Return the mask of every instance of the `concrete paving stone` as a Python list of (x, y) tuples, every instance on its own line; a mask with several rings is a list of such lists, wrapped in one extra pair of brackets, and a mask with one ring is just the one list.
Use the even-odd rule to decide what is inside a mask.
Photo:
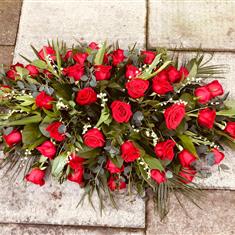
[(38, 48), (47, 43), (47, 39), (56, 39), (58, 38), (64, 40), (70, 45), (76, 43), (76, 39), (84, 38), (87, 42), (92, 41), (102, 42), (107, 39), (110, 44), (119, 40), (121, 46), (126, 47), (137, 42), (139, 46), (143, 47), (145, 43), (145, 26), (146, 4), (145, 0), (137, 0), (133, 1), (125, 0), (91, 0), (87, 1), (83, 0), (72, 1), (60, 0), (55, 1), (37, 0), (24, 0), (22, 8), (19, 30), (16, 47), (16, 60), (21, 59), (17, 54), (21, 53), (28, 57), (33, 55), (30, 45), (31, 44)]
[(50, 226), (46, 225), (14, 224), (0, 224), (0, 235), (7, 235), (5, 234), (14, 235), (111, 235), (109, 234), (116, 235), (144, 235), (144, 232), (140, 230), (130, 229), (124, 229), (102, 228), (86, 228), (74, 226)]
[(0, 45), (15, 45), (17, 31), (21, 7), (22, 0), (0, 0)]
[(158, 216), (154, 211), (154, 205), (152, 200), (148, 201), (147, 212), (147, 230), (146, 235), (183, 235), (181, 234), (190, 235), (210, 235), (214, 234), (219, 235), (230, 235), (235, 233), (235, 218), (234, 214), (235, 210), (235, 191), (209, 190), (205, 190), (206, 196), (201, 204), (202, 210), (197, 207), (190, 202), (186, 199), (182, 198), (181, 199), (186, 208), (185, 208), (188, 214), (188, 217), (185, 212), (174, 197), (172, 195), (171, 202), (171, 209), (169, 213), (165, 219), (161, 222)]
[(0, 65), (3, 64), (7, 67), (9, 67), (9, 65), (11, 65), (13, 59), (14, 47), (15, 46), (0, 46)]
[(235, 1), (223, 0), (179, 0), (181, 1), (173, 0), (149, 0), (149, 38), (149, 42), (148, 43), (150, 47), (156, 47), (156, 46), (172, 48), (196, 48), (200, 47), (213, 50), (234, 50), (235, 30)]

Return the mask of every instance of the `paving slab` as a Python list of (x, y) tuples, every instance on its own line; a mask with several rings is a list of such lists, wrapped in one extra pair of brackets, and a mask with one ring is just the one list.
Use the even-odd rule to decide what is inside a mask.
[(14, 46), (0, 46), (0, 65), (3, 64), (7, 67), (9, 67), (9, 65), (11, 65), (13, 58)]
[(19, 30), (16, 47), (16, 60), (20, 59), (17, 55), (19, 53), (29, 56), (33, 55), (30, 46), (31, 43), (38, 48), (47, 43), (47, 39), (59, 39), (64, 40), (70, 45), (76, 42), (76, 39), (84, 38), (87, 41), (96, 41), (101, 42), (107, 39), (111, 43), (119, 40), (121, 46), (126, 47), (137, 42), (139, 46), (143, 47), (145, 43), (145, 26), (146, 4), (145, 0), (137, 0), (133, 1), (123, 0), (91, 0), (87, 1), (83, 0), (72, 1), (60, 0), (55, 1), (35, 0), (24, 0), (22, 8)]
[(22, 0), (1, 0), (0, 3), (0, 45), (15, 45), (16, 36), (17, 32), (19, 19), (21, 7)]
[(172, 48), (196, 48), (200, 47), (212, 50), (234, 50), (235, 30), (235, 1), (217, 0), (179, 0), (181, 1), (173, 0), (149, 0), (149, 27), (148, 31), (149, 33), (148, 37), (149, 39), (148, 43), (150, 47), (156, 47), (156, 46)]
[(191, 203), (186, 199), (182, 198), (182, 201), (186, 208), (188, 216), (184, 211), (174, 197), (172, 195), (171, 202), (171, 209), (167, 217), (162, 221), (161, 221), (156, 213), (154, 213), (154, 205), (152, 200), (149, 201), (147, 208), (147, 230), (146, 235), (174, 235), (178, 234), (193, 235), (209, 235), (213, 234), (222, 235), (230, 235), (235, 233), (235, 226), (234, 228), (235, 220), (234, 212), (235, 210), (235, 191), (209, 190), (205, 190), (206, 196), (202, 203), (200, 205), (202, 206), (202, 210), (197, 207)]

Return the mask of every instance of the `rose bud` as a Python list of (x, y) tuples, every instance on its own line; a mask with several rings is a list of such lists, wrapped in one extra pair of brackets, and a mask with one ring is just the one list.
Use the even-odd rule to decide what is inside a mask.
[(65, 134), (64, 132), (60, 133), (62, 132), (58, 129), (64, 124), (58, 121), (57, 121), (55, 122), (54, 122), (47, 126), (46, 131), (48, 131), (50, 135), (50, 137), (56, 140), (56, 141), (60, 141), (59, 142), (64, 140), (65, 138)]
[(35, 76), (36, 78), (39, 74), (39, 71), (37, 67), (33, 65), (30, 64), (25, 67), (29, 72), (29, 75), (34, 78)]
[(215, 164), (219, 164), (224, 158), (225, 157), (223, 153), (218, 150), (217, 148), (214, 148), (210, 150), (214, 153), (214, 162)]
[(225, 129), (225, 133), (226, 131), (231, 137), (235, 139), (235, 122), (227, 122)]
[(123, 164), (121, 168), (120, 168), (115, 165), (111, 160), (108, 160), (106, 166), (106, 168), (111, 174), (120, 173), (124, 171), (124, 167)]
[(196, 88), (194, 94), (198, 99), (198, 102), (202, 104), (204, 104), (210, 101), (212, 98), (211, 94), (209, 90), (206, 86), (203, 86)]
[(166, 93), (174, 91), (174, 89), (170, 82), (167, 80), (167, 76), (166, 76), (165, 72), (161, 74), (159, 74), (153, 78), (152, 83), (153, 81), (152, 87), (153, 91), (158, 94), (161, 95), (165, 95)]
[(88, 45), (90, 49), (91, 48), (93, 50), (97, 49), (98, 51), (99, 47), (98, 44), (96, 42), (92, 42)]
[(69, 174), (67, 178), (68, 180), (76, 183), (81, 185), (83, 182), (84, 169), (83, 166), (79, 166), (81, 167), (76, 168), (73, 172)]
[(169, 107), (164, 111), (164, 115), (167, 128), (171, 130), (175, 130), (180, 124), (183, 119), (184, 119), (185, 115), (185, 105), (183, 104), (176, 104), (178, 103), (174, 104)]
[(76, 169), (82, 166), (84, 161), (85, 161), (85, 159), (78, 156), (74, 153), (73, 152), (69, 158), (68, 164), (71, 168), (75, 170)]
[(135, 98), (139, 98), (144, 96), (144, 94), (148, 88), (149, 86), (149, 82), (148, 80), (138, 79), (140, 78), (136, 78), (126, 83), (126, 85), (125, 85), (127, 90), (130, 97)]
[(91, 148), (94, 148), (103, 147), (105, 144), (104, 136), (101, 131), (96, 128), (95, 128), (88, 130), (83, 136), (83, 138), (84, 144)]
[(24, 65), (20, 63), (16, 63), (16, 64), (10, 66), (10, 71), (9, 69), (6, 73), (7, 78), (14, 80), (15, 80), (15, 79), (17, 75), (16, 67), (20, 67), (24, 68)]
[(121, 156), (124, 160), (126, 162), (132, 162), (139, 158), (140, 156), (140, 150), (136, 147), (135, 146), (132, 141), (128, 141), (124, 142), (121, 146)]
[(212, 97), (213, 97), (213, 98), (224, 94), (224, 91), (222, 85), (217, 81), (219, 80), (215, 80), (210, 83), (206, 85), (206, 86), (210, 92)]
[(108, 80), (110, 78), (111, 74), (111, 72), (112, 66), (98, 65), (95, 66), (95, 70), (94, 74), (95, 76), (97, 81), (106, 80)]
[(198, 116), (198, 124), (203, 127), (205, 127), (209, 129), (212, 129), (213, 127), (216, 116), (216, 111), (209, 108), (205, 108), (205, 109), (199, 111)]
[(51, 59), (54, 60), (56, 59), (56, 53), (54, 49), (52, 47), (48, 46), (44, 46), (38, 53), (38, 55), (41, 60), (45, 60), (45, 57), (44, 52), (45, 50), (45, 54), (49, 56), (50, 56)]
[(183, 80), (181, 79), (185, 80), (183, 79), (187, 78), (188, 74), (189, 76), (189, 71), (187, 70), (188, 69), (182, 66), (181, 67), (179, 71), (180, 79)]
[(42, 155), (50, 159), (53, 159), (56, 153), (56, 149), (55, 145), (50, 141), (48, 140), (46, 141), (42, 144), (36, 148)]
[(75, 53), (77, 54), (73, 55), (73, 58), (78, 64), (83, 65), (84, 65), (84, 63), (88, 55), (87, 53)]
[(44, 69), (43, 72), (43, 73), (45, 76), (45, 78), (52, 79), (54, 75), (50, 72), (49, 71)]
[(172, 140), (165, 140), (167, 141), (157, 143), (154, 149), (156, 156), (163, 160), (167, 160), (172, 161), (174, 157), (174, 152), (175, 142)]
[(26, 180), (34, 184), (42, 186), (45, 184), (45, 180), (44, 179), (45, 175), (45, 171), (38, 168), (33, 168), (25, 177)]
[(72, 59), (73, 54), (72, 50), (68, 50), (65, 55), (64, 57), (64, 61), (66, 61), (70, 59), (71, 57)]
[(21, 132), (15, 129), (13, 130), (8, 134), (7, 135), (3, 135), (3, 138), (8, 146), (11, 147), (16, 144), (20, 143), (22, 141), (22, 137)]
[(188, 167), (187, 168), (183, 168), (179, 173), (179, 176), (182, 178), (180, 179), (183, 183), (187, 184), (193, 181), (194, 177), (197, 172), (193, 169)]
[(78, 92), (76, 98), (76, 103), (80, 105), (89, 105), (96, 102), (97, 100), (97, 95), (95, 91), (90, 87), (87, 87), (79, 91)]
[(127, 103), (117, 100), (115, 101), (113, 101), (111, 105), (112, 115), (112, 116), (116, 122), (121, 123), (127, 123), (131, 117), (132, 116), (131, 105)]
[(49, 110), (53, 108), (52, 101), (54, 101), (54, 98), (48, 95), (47, 95), (45, 91), (42, 91), (36, 96), (35, 103), (37, 107), (42, 109), (43, 108)]
[(80, 79), (84, 74), (84, 69), (83, 65), (78, 64), (74, 64), (76, 65), (70, 66), (68, 67), (63, 69), (63, 75), (73, 78), (74, 78), (75, 81), (79, 81)]
[(112, 191), (124, 189), (126, 188), (126, 184), (123, 180), (115, 178), (112, 176), (111, 176), (108, 181), (108, 186), (110, 189)]
[(151, 51), (142, 51), (141, 54), (142, 55), (146, 56), (144, 58), (144, 62), (143, 60), (144, 64), (151, 64), (153, 61), (156, 55), (156, 53)]
[(174, 66), (170, 66), (167, 68), (168, 78), (171, 83), (176, 83), (180, 81), (181, 77), (179, 72)]
[(120, 63), (124, 61), (125, 57), (124, 54), (124, 50), (120, 49), (118, 49), (112, 52), (114, 53), (111, 54), (113, 61), (113, 65), (116, 66)]
[(178, 155), (179, 160), (181, 165), (184, 167), (190, 167), (190, 166), (196, 159), (196, 157), (187, 150), (185, 149), (181, 151)]
[(133, 65), (130, 64), (126, 66), (126, 70), (125, 74), (126, 78), (131, 79), (137, 77), (141, 72), (138, 68)]
[(160, 172), (160, 171), (156, 169), (152, 169), (150, 173), (151, 174), (151, 178), (156, 182), (159, 184), (164, 183), (166, 180), (165, 172), (163, 171), (164, 172)]

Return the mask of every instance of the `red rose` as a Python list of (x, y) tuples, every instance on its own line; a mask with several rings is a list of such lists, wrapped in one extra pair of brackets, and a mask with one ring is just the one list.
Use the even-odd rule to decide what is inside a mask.
[(72, 58), (73, 54), (72, 50), (68, 50), (65, 55), (64, 58), (65, 62), (66, 61), (71, 58)]
[(160, 172), (160, 171), (156, 169), (152, 169), (150, 173), (151, 173), (151, 178), (155, 180), (158, 184), (160, 184), (166, 181), (166, 178), (164, 170), (163, 172)]
[(88, 55), (87, 53), (75, 53), (77, 54), (73, 55), (73, 58), (78, 64), (83, 65), (84, 65), (84, 63)]
[(197, 172), (193, 169), (188, 167), (187, 168), (183, 168), (179, 173), (179, 176), (183, 178), (181, 179), (180, 179), (183, 183), (187, 184), (191, 182), (192, 182), (193, 179), (196, 173)]
[(111, 71), (110, 71), (112, 68), (112, 66), (98, 65), (95, 66), (95, 71), (94, 75), (95, 75), (97, 81), (103, 80), (107, 80), (109, 79), (111, 75)]
[(123, 62), (124, 58), (125, 60), (124, 51), (125, 50), (120, 49), (118, 49), (112, 52), (114, 53), (111, 54), (113, 61), (113, 65), (116, 66), (120, 63)]
[(96, 42), (92, 42), (88, 45), (90, 49), (91, 48), (93, 50), (97, 49), (98, 51), (99, 47), (98, 44)]
[(76, 183), (81, 185), (83, 182), (84, 169), (83, 166), (80, 165), (79, 167), (75, 169), (72, 173), (69, 174), (67, 178), (68, 178), (68, 180)]
[(45, 176), (45, 171), (42, 170), (38, 168), (33, 168), (25, 177), (26, 180), (37, 185), (40, 185), (41, 186), (45, 184), (44, 178)]
[(124, 167), (123, 164), (121, 168), (119, 168), (110, 160), (108, 160), (106, 165), (106, 169), (112, 174), (116, 173), (120, 173), (124, 171)]
[(79, 168), (84, 164), (82, 163), (86, 160), (85, 159), (78, 156), (74, 153), (73, 152), (69, 158), (68, 164), (71, 168), (75, 170)]
[(178, 103), (174, 104), (169, 107), (164, 111), (164, 115), (167, 128), (171, 130), (175, 130), (180, 124), (183, 119), (184, 119), (185, 113), (185, 105), (183, 104), (176, 104)]
[(21, 132), (15, 129), (13, 130), (7, 135), (3, 135), (3, 138), (8, 146), (10, 147), (21, 142), (22, 141), (22, 137)]
[(76, 98), (76, 102), (80, 105), (89, 105), (96, 102), (97, 100), (97, 95), (95, 91), (90, 87), (88, 87), (83, 89), (79, 91), (78, 92)]
[(224, 94), (224, 91), (222, 85), (217, 81), (219, 80), (215, 80), (210, 83), (206, 85), (206, 86), (210, 92), (212, 97), (213, 97), (213, 98)]
[(130, 79), (133, 78), (137, 77), (141, 72), (138, 68), (133, 65), (130, 64), (126, 66), (126, 70), (125, 74), (126, 78)]
[(124, 142), (121, 146), (121, 155), (125, 162), (132, 162), (136, 160), (136, 159), (140, 157), (140, 152), (138, 148), (136, 147), (135, 146), (132, 141), (128, 141)]
[(56, 59), (56, 53), (54, 49), (52, 47), (48, 46), (44, 46), (38, 53), (38, 55), (41, 60), (45, 60), (44, 52), (45, 50), (45, 54), (49, 56), (50, 56), (51, 59), (54, 60)]
[(63, 74), (66, 76), (74, 78), (75, 81), (79, 81), (80, 79), (84, 74), (84, 69), (83, 65), (79, 64), (74, 64), (76, 65), (70, 66), (68, 67), (63, 69)]
[(180, 78), (184, 80), (189, 74), (189, 71), (187, 70), (188, 69), (182, 66), (181, 67), (179, 71)]
[(174, 89), (170, 82), (166, 79), (168, 79), (167, 75), (165, 71), (163, 71), (153, 78), (152, 83), (153, 81), (152, 87), (153, 91), (158, 94), (161, 95), (165, 95), (166, 93), (174, 91)]
[(176, 83), (180, 81), (181, 79), (181, 77), (179, 72), (174, 66), (170, 66), (167, 68), (168, 78), (171, 83)]
[(185, 149), (181, 151), (178, 155), (179, 160), (181, 165), (184, 167), (190, 167), (190, 166), (196, 159), (196, 157), (187, 150)]
[(48, 126), (46, 129), (49, 133), (51, 138), (55, 139), (57, 141), (63, 141), (65, 138), (65, 133), (61, 133), (59, 129), (61, 125), (62, 126), (64, 124), (58, 121), (57, 121), (55, 122), (54, 122), (49, 125)]
[(108, 181), (108, 186), (112, 192), (113, 191), (118, 190), (126, 188), (126, 183), (122, 180), (115, 177), (111, 176)]
[(121, 123), (125, 122), (126, 123), (128, 122), (132, 115), (131, 106), (130, 104), (117, 100), (115, 101), (113, 101), (111, 105), (112, 112), (112, 116), (116, 122)]
[(151, 64), (153, 61), (156, 55), (156, 53), (151, 51), (142, 51), (141, 54), (145, 56), (144, 59), (144, 64)]
[(9, 69), (6, 73), (7, 78), (14, 80), (15, 80), (15, 78), (17, 75), (16, 67), (20, 67), (24, 68), (24, 65), (20, 63), (16, 63), (16, 64), (10, 66), (10, 71)]
[(197, 88), (196, 88), (194, 93), (197, 98), (198, 98), (198, 102), (202, 104), (204, 104), (210, 101), (212, 97), (210, 92), (208, 88), (206, 86), (202, 86)]
[(36, 106), (42, 109), (43, 108), (47, 109), (48, 110), (52, 109), (53, 105), (52, 106), (52, 101), (54, 101), (53, 97), (52, 97), (48, 95), (47, 95), (45, 91), (41, 91), (37, 96), (35, 100)]
[(149, 81), (138, 78), (136, 78), (126, 83), (126, 85), (125, 85), (127, 90), (130, 97), (134, 98), (138, 98), (143, 97), (146, 90), (148, 89), (149, 85)]
[(88, 130), (83, 136), (83, 138), (84, 144), (91, 148), (94, 148), (103, 147), (105, 144), (104, 136), (101, 131), (96, 128), (95, 128)]
[(31, 77), (35, 77), (39, 75), (39, 71), (37, 67), (33, 65), (30, 64), (25, 67), (29, 72), (29, 74)]
[(56, 153), (56, 149), (55, 145), (50, 141), (48, 140), (46, 141), (42, 144), (36, 148), (42, 155), (49, 158), (49, 159), (53, 159)]
[(235, 122), (227, 122), (225, 129), (225, 133), (226, 132), (232, 137), (235, 139)]
[(156, 155), (158, 155), (156, 156), (163, 160), (167, 160), (172, 161), (174, 157), (174, 150), (175, 142), (172, 140), (165, 140), (167, 141), (157, 143), (154, 150)]
[(54, 75), (50, 72), (47, 70), (43, 70), (43, 74), (44, 74), (46, 78), (51, 79), (52, 79)]
[(198, 116), (198, 124), (203, 127), (205, 127), (209, 129), (212, 129), (213, 127), (216, 116), (216, 111), (209, 108), (205, 108), (205, 109), (199, 111)]
[(223, 153), (218, 150), (217, 148), (214, 148), (211, 150), (214, 154), (214, 162), (215, 164), (219, 164), (224, 158), (225, 157)]

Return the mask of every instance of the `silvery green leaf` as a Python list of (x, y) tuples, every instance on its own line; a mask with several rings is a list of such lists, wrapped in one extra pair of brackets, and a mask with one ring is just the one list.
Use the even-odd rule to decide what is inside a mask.
[(167, 171), (166, 173), (166, 177), (169, 178), (173, 178), (173, 175), (171, 171)]
[(91, 80), (89, 84), (90, 84), (91, 87), (96, 87), (97, 83), (95, 80)]
[(32, 95), (35, 99), (39, 93), (39, 92), (36, 91), (32, 93)]
[(58, 127), (58, 131), (61, 135), (62, 134), (66, 132), (66, 126), (64, 125), (60, 125), (59, 129)]
[(24, 89), (25, 87), (23, 82), (21, 81), (17, 81), (17, 84), (20, 89)]
[(219, 167), (223, 170), (229, 170), (230, 168), (226, 165), (224, 164), (220, 164)]
[(30, 84), (30, 90), (33, 91), (37, 91), (37, 88), (35, 84)]
[(127, 176), (131, 170), (131, 167), (130, 166), (126, 166), (124, 169), (124, 175), (126, 175)]
[(9, 134), (13, 131), (13, 127), (7, 127), (7, 128), (3, 130), (4, 134), (4, 135), (8, 135)]
[(88, 79), (88, 76), (84, 75), (81, 77), (81, 81), (85, 81), (83, 82), (88, 81), (89, 77)]
[(74, 78), (73, 77), (69, 77), (71, 85), (72, 84), (76, 83), (75, 82)]
[(91, 63), (93, 63), (94, 55), (90, 55), (87, 57), (87, 61)]
[(207, 164), (210, 166), (213, 166), (215, 162), (215, 156), (213, 152), (211, 152), (207, 154), (206, 157)]

